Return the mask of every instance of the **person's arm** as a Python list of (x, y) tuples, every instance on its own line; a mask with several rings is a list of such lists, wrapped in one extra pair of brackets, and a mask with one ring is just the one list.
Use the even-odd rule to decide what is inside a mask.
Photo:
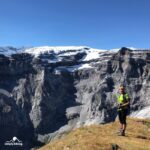
[(122, 107), (127, 106), (131, 105), (130, 104), (130, 98), (128, 98), (127, 102), (121, 105)]
[(123, 108), (123, 106), (127, 106), (131, 103), (129, 101), (121, 105)]

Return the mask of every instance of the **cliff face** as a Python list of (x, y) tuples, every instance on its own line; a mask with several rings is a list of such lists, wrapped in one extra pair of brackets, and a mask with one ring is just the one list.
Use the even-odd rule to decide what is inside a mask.
[[(35, 56), (28, 50), (24, 52), (13, 54), (10, 56), (0, 55), (0, 131), (1, 135), (0, 140), (1, 145), (15, 136), (22, 140), (23, 144), (23, 149), (29, 149), (32, 147), (40, 146), (49, 141), (60, 136), (64, 133), (72, 129), (83, 125), (105, 123), (110, 122), (115, 120), (117, 114), (115, 105), (119, 84), (125, 84), (127, 93), (129, 93), (131, 100), (131, 108), (130, 112), (131, 116), (150, 118), (150, 68), (150, 50), (131, 50), (127, 48), (123, 48), (118, 51), (93, 51), (89, 48), (84, 47), (77, 50), (72, 49), (65, 51), (59, 51), (59, 53), (55, 51), (41, 53)], [(97, 55), (90, 55), (94, 53)]]

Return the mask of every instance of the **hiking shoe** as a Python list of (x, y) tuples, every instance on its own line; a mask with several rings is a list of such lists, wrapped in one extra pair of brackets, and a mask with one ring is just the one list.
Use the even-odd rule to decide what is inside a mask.
[(115, 133), (120, 134), (118, 133), (122, 132), (122, 129), (120, 129)]
[(125, 136), (125, 134), (124, 130), (120, 130), (120, 133), (119, 131), (118, 136)]

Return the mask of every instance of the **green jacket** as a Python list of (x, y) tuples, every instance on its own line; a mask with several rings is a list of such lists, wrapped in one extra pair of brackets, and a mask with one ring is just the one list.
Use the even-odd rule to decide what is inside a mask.
[[(124, 104), (128, 102), (129, 102), (129, 98), (128, 94), (124, 93), (126, 94), (122, 94), (118, 95), (117, 102), (118, 100), (118, 104)], [(131, 106), (127, 105), (125, 106), (121, 106), (118, 108), (118, 112), (119, 111), (123, 109), (127, 109)]]
[(118, 95), (117, 100), (117, 101), (119, 104), (123, 104), (129, 101), (129, 97), (128, 94), (124, 93), (126, 94), (122, 94)]

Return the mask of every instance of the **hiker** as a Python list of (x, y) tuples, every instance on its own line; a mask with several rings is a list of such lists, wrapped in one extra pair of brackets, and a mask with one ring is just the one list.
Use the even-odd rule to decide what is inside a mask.
[(120, 93), (117, 98), (118, 106), (118, 114), (119, 120), (121, 127), (120, 125), (120, 130), (119, 135), (121, 136), (125, 136), (126, 124), (126, 117), (129, 109), (130, 103), (130, 99), (128, 95), (125, 91), (125, 87), (124, 86), (120, 86), (119, 91)]

